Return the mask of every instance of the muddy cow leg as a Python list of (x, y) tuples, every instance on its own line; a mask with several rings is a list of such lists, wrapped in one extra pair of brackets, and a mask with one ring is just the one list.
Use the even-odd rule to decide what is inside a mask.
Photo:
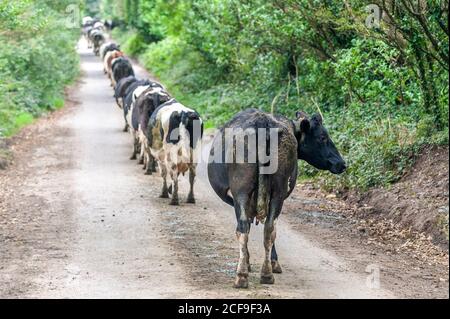
[[(248, 271), (249, 273), (253, 271), (252, 270), (250, 260), (250, 254), (248, 248), (247, 251), (247, 259)], [(249, 221), (248, 225), (249, 229), (249, 233), (251, 229), (251, 225)]]
[(155, 159), (151, 154), (150, 152), (149, 155), (150, 153), (149, 157), (150, 159), (152, 172), (157, 172), (157, 168), (156, 170), (157, 164)]
[(130, 158), (130, 160), (136, 160), (137, 158), (137, 154), (139, 153), (138, 146), (138, 142), (133, 133), (133, 152)]
[(143, 156), (142, 152), (139, 153), (138, 165), (143, 165), (144, 163), (144, 154)]
[(165, 165), (161, 163), (160, 165), (161, 169), (161, 175), (163, 179), (163, 184), (162, 193), (160, 196), (160, 198), (169, 198), (168, 188), (167, 183), (167, 169)]
[(173, 168), (172, 167), (170, 174), (171, 175), (173, 188), (172, 199), (170, 203), (170, 205), (177, 206), (179, 205), (178, 188), (178, 170)]
[[(146, 172), (147, 172), (148, 162), (148, 157), (146, 152), (145, 150), (144, 155), (143, 170)], [(146, 174), (148, 173), (144, 173)]]
[(273, 274), (271, 259), (271, 254), (272, 250), (276, 237), (276, 216), (278, 216), (280, 211), (281, 211), (282, 201), (276, 198), (273, 198), (270, 203), (269, 213), (266, 221), (264, 227), (264, 239), (265, 257), (261, 271), (261, 278), (260, 280), (261, 284), (274, 284), (275, 280)]
[(124, 121), (125, 125), (123, 131), (124, 132), (128, 132), (129, 130), (129, 125), (127, 121), (127, 110), (124, 108), (123, 107)]
[(273, 273), (281, 274), (282, 273), (282, 269), (278, 261), (278, 257), (275, 246), (275, 242), (274, 241), (271, 253), (271, 259), (272, 269)]
[(150, 152), (147, 147), (146, 154), (146, 160), (145, 175), (152, 175), (153, 173), (154, 160), (150, 153)]
[(246, 210), (248, 198), (246, 196), (242, 196), (236, 200), (236, 204), (235, 209), (237, 220), (237, 227), (236, 234), (239, 245), (240, 253), (239, 261), (237, 269), (237, 274), (234, 285), (234, 288), (248, 288), (249, 264), (249, 260), (248, 241), (250, 229), (250, 224), (246, 214)]
[(187, 203), (195, 204), (196, 203), (194, 195), (194, 186), (196, 174), (196, 168), (193, 166), (191, 166), (189, 170), (189, 174), (190, 190), (187, 200)]

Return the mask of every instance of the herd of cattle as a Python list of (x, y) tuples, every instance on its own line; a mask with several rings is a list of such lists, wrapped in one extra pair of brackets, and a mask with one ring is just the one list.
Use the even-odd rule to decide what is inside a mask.
[[(216, 135), (212, 143), (208, 161), (208, 178), (213, 189), (222, 200), (234, 208), (237, 221), (236, 233), (240, 248), (240, 255), (235, 284), (235, 288), (247, 288), (250, 268), (250, 259), (247, 245), (251, 223), (264, 223), (264, 240), (265, 256), (261, 272), (261, 284), (274, 284), (273, 273), (282, 273), (275, 246), (276, 232), (276, 222), (281, 213), (284, 201), (292, 192), (296, 184), (298, 169), (297, 160), (304, 160), (318, 169), (327, 170), (335, 174), (342, 174), (346, 169), (346, 165), (324, 126), (321, 115), (317, 114), (310, 117), (305, 112), (297, 112), (293, 120), (280, 115), (269, 114), (256, 109), (247, 109), (235, 115)], [(203, 122), (198, 112), (183, 105), (170, 95), (162, 85), (148, 79), (137, 79), (131, 61), (124, 54), (116, 43), (106, 41), (107, 37), (104, 24), (86, 17), (83, 21), (83, 31), (95, 54), (102, 58), (105, 73), (111, 82), (117, 104), (123, 113), (125, 126), (123, 131), (132, 133), (132, 152), (131, 159), (137, 159), (144, 167), (145, 173), (150, 175), (157, 171), (157, 166), (163, 179), (161, 198), (171, 198), (170, 205), (179, 205), (178, 186), (179, 175), (189, 172), (190, 190), (187, 199), (187, 203), (195, 203), (194, 188), (197, 162), (194, 158), (200, 148), (203, 135)], [(274, 138), (278, 147), (268, 156), (277, 163), (276, 169), (269, 173), (263, 173), (268, 164), (264, 159)], [(236, 156), (241, 150), (237, 142), (243, 142), (246, 149), (243, 161), (227, 160), (229, 154)], [(255, 161), (250, 161), (250, 153), (255, 154)], [(250, 141), (253, 135), (258, 142), (253, 144)], [(169, 187), (167, 181), (168, 174), (172, 180)], [(227, 139), (227, 135), (232, 137), (231, 144)]]

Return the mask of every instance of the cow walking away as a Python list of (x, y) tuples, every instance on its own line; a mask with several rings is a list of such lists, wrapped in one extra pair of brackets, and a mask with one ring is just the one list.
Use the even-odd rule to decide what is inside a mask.
[[(116, 98), (121, 99), (122, 99), (123, 113), (125, 123), (124, 132), (127, 132), (129, 128), (130, 124), (128, 120), (128, 114), (130, 111), (132, 106), (133, 100), (133, 94), (136, 89), (141, 86), (147, 86), (152, 85), (153, 82), (149, 80), (137, 80), (139, 81), (135, 81), (129, 85), (128, 86), (123, 95), (117, 95)], [(135, 156), (131, 158), (136, 160)]]
[[(188, 203), (195, 203), (194, 188), (196, 173), (196, 153), (198, 152), (203, 134), (203, 123), (199, 115), (195, 110), (191, 109), (172, 99), (155, 110), (150, 119), (147, 132), (149, 146), (151, 154), (157, 162), (163, 179), (163, 186), (160, 198), (169, 198), (169, 194), (172, 193), (171, 205), (179, 205), (178, 186), (178, 178), (180, 174), (184, 174), (189, 171), (190, 190), (187, 200)], [(172, 183), (169, 189), (167, 183), (167, 175), (170, 175)]]
[(119, 57), (113, 61), (111, 69), (112, 69), (112, 86), (115, 87), (118, 81), (119, 81), (123, 78), (130, 76), (134, 76), (135, 74), (131, 63), (127, 58), (123, 57)]
[[(250, 265), (249, 251), (247, 246), (251, 223), (255, 221), (264, 223), (264, 239), (265, 257), (261, 272), (261, 284), (273, 284), (275, 280), (273, 274), (282, 272), (275, 246), (276, 232), (276, 223), (281, 213), (284, 201), (292, 192), (296, 184), (298, 170), (297, 161), (304, 160), (316, 168), (338, 174), (345, 172), (346, 165), (322, 123), (320, 114), (309, 117), (306, 113), (298, 112), (295, 120), (290, 120), (282, 116), (271, 115), (255, 109), (249, 109), (238, 114), (224, 126), (213, 141), (208, 168), (208, 178), (213, 189), (223, 201), (234, 207), (237, 221), (236, 233), (240, 248), (240, 256), (234, 288), (247, 288)], [(236, 140), (244, 143), (243, 161), (236, 161), (236, 155), (243, 150), (237, 146)], [(278, 145), (275, 150), (271, 150), (271, 143)], [(274, 171), (267, 169), (276, 163)], [(269, 151), (275, 153), (265, 158)], [(251, 143), (253, 137), (257, 143)]]
[[(153, 172), (156, 172), (156, 163), (151, 153), (149, 145), (148, 125), (150, 118), (155, 110), (161, 105), (169, 101), (171, 97), (159, 84), (154, 83), (139, 95), (134, 103), (134, 106), (132, 110), (133, 114), (132, 118), (137, 118), (139, 122), (137, 128), (137, 137), (140, 148), (140, 162), (144, 164), (145, 175), (152, 175)], [(136, 126), (132, 124), (132, 130), (136, 130)]]
[(120, 45), (117, 44), (113, 42), (106, 42), (101, 46), (100, 51), (100, 55), (102, 60), (106, 59), (105, 58), (105, 55), (110, 51), (120, 51)]
[(120, 80), (116, 85), (115, 90), (114, 96), (117, 104), (119, 108), (123, 109), (123, 99), (125, 95), (128, 88), (134, 83), (138, 81), (138, 79), (134, 76), (130, 76)]
[[(168, 93), (164, 92), (160, 87), (159, 84), (149, 81), (149, 85), (141, 85), (137, 86), (132, 92), (131, 97), (131, 103), (128, 99), (127, 104), (129, 104), (126, 118), (126, 122), (128, 123), (133, 142), (133, 152), (130, 158), (131, 160), (138, 159), (138, 164), (144, 164), (144, 158), (139, 135), (140, 113), (138, 108), (136, 108), (136, 101), (144, 92), (150, 88), (157, 88), (157, 91), (154, 91), (155, 95), (157, 93), (168, 96)], [(166, 101), (169, 99), (167, 97)]]
[(122, 57), (126, 57), (122, 51), (115, 50), (113, 51), (109, 51), (105, 56), (104, 63), (104, 67), (108, 76), (108, 77), (111, 81), (111, 85), (113, 85), (113, 65), (116, 60)]

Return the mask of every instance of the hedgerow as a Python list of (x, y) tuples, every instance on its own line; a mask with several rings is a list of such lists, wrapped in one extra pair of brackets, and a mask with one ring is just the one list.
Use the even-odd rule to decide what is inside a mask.
[[(332, 176), (328, 173), (320, 172), (303, 163), (301, 167), (301, 178), (315, 178), (329, 189), (367, 189), (374, 186), (392, 183), (402, 176), (422, 147), (431, 144), (448, 144), (448, 1), (370, 1), (384, 14), (381, 20), (371, 20), (366, 1), (255, 0), (251, 1), (225, 0), (168, 1), (118, 0), (102, 0), (103, 15), (122, 21), (126, 28), (115, 31), (117, 35), (127, 33), (125, 50), (139, 58), (170, 90), (180, 101), (197, 109), (210, 127), (220, 126), (243, 108), (254, 107), (291, 116), (298, 110), (322, 113), (333, 138), (349, 163), (349, 170), (343, 176)], [(379, 27), (372, 24), (379, 21)]]
[(21, 1), (0, 1), (0, 137), (12, 135), (21, 127), (29, 123), (36, 117), (46, 112), (60, 107), (64, 104), (63, 95), (63, 89), (79, 74), (79, 60), (75, 47), (79, 34), (79, 30), (75, 28), (68, 28), (66, 24), (67, 19), (65, 8), (74, 1), (60, 1), (56, 4), (52, 1), (38, 0), (40, 1), (19, 0)]

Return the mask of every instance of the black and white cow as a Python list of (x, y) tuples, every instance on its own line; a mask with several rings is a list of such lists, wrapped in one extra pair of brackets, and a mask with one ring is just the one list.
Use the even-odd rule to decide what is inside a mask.
[[(128, 109), (126, 117), (126, 121), (129, 126), (129, 130), (131, 134), (133, 143), (133, 151), (132, 155), (129, 159), (139, 159), (138, 164), (144, 164), (144, 158), (140, 140), (139, 131), (140, 115), (138, 111), (135, 107), (135, 102), (147, 89), (152, 88), (156, 88), (163, 94), (168, 95), (159, 84), (149, 81), (149, 84), (139, 85), (134, 88), (131, 95), (131, 101), (127, 100), (127, 107)], [(130, 98), (130, 96), (127, 96), (128, 99)], [(137, 155), (142, 155), (138, 157)]]
[(123, 106), (123, 99), (125, 96), (127, 89), (134, 83), (138, 81), (136, 77), (132, 75), (122, 79), (118, 82), (115, 88), (115, 91), (114, 96), (117, 104), (122, 110)]
[[(327, 170), (335, 174), (344, 173), (346, 165), (322, 123), (321, 115), (310, 116), (298, 111), (296, 120), (290, 120), (282, 116), (276, 116), (254, 109), (249, 109), (238, 114), (224, 126), (213, 141), (208, 168), (208, 175), (211, 186), (223, 201), (234, 207), (237, 220), (237, 228), (236, 232), (240, 247), (240, 255), (235, 284), (235, 288), (247, 288), (250, 264), (247, 246), (251, 223), (255, 220), (264, 223), (264, 237), (265, 257), (261, 273), (261, 284), (274, 284), (274, 273), (282, 273), (275, 247), (276, 229), (276, 222), (281, 212), (284, 201), (292, 192), (296, 184), (298, 167), (297, 160), (304, 160), (318, 169)], [(243, 153), (242, 161), (236, 161), (238, 151)], [(237, 141), (244, 143), (242, 148), (237, 147)], [(272, 145), (278, 145), (272, 150)], [(250, 140), (257, 141), (253, 144)]]
[(92, 43), (93, 43), (94, 53), (98, 56), (100, 52), (100, 48), (101, 46), (106, 40), (105, 34), (101, 30), (97, 28), (93, 28), (93, 29), (89, 31), (89, 37)]
[(112, 64), (112, 83), (114, 88), (119, 80), (120, 81), (123, 78), (130, 76), (134, 76), (135, 74), (131, 63), (127, 58), (123, 57), (118, 57), (120, 58), (115, 59), (113, 63)]
[[(171, 205), (179, 205), (178, 188), (178, 178), (180, 174), (184, 174), (189, 171), (190, 190), (187, 200), (188, 203), (195, 203), (194, 190), (194, 185), (196, 174), (196, 161), (203, 134), (203, 122), (199, 115), (195, 110), (191, 109), (172, 99), (155, 110), (150, 119), (147, 136), (151, 154), (158, 163), (163, 180), (163, 185), (161, 198), (169, 198), (169, 193), (172, 193)], [(167, 185), (167, 175), (170, 175), (172, 182), (170, 190)]]
[(105, 58), (105, 56), (107, 52), (111, 51), (115, 51), (115, 50), (119, 51), (121, 46), (113, 42), (107, 42), (103, 44), (100, 49), (100, 55), (103, 61)]
[[(148, 125), (150, 118), (155, 110), (161, 105), (169, 101), (171, 97), (164, 89), (163, 87), (156, 83), (154, 83), (141, 93), (136, 90), (135, 93), (140, 93), (136, 98), (132, 108), (132, 118), (138, 120), (137, 131), (137, 137), (140, 148), (140, 162), (143, 161), (145, 173), (147, 175), (152, 175), (152, 173), (156, 171), (156, 164), (153, 157), (150, 152), (148, 134)], [(133, 123), (132, 130), (136, 129), (136, 123)]]
[[(129, 85), (125, 92), (122, 96), (118, 96), (118, 98), (122, 98), (123, 114), (124, 115), (125, 127), (124, 131), (127, 132), (129, 128), (130, 123), (128, 121), (128, 114), (130, 111), (132, 106), (133, 100), (133, 94), (136, 89), (141, 86), (148, 86), (152, 85), (153, 82), (147, 79), (148, 80), (140, 80), (136, 81)], [(133, 155), (131, 159), (135, 159), (137, 158)]]
[(127, 132), (129, 127), (129, 124), (127, 119), (128, 113), (130, 110), (132, 105), (133, 99), (133, 93), (136, 88), (143, 85), (148, 86), (146, 85), (151, 85), (153, 82), (147, 79), (148, 80), (140, 80), (136, 81), (129, 85), (124, 94), (123, 95), (118, 97), (118, 98), (122, 97), (123, 114), (125, 123), (125, 127), (124, 131)]

